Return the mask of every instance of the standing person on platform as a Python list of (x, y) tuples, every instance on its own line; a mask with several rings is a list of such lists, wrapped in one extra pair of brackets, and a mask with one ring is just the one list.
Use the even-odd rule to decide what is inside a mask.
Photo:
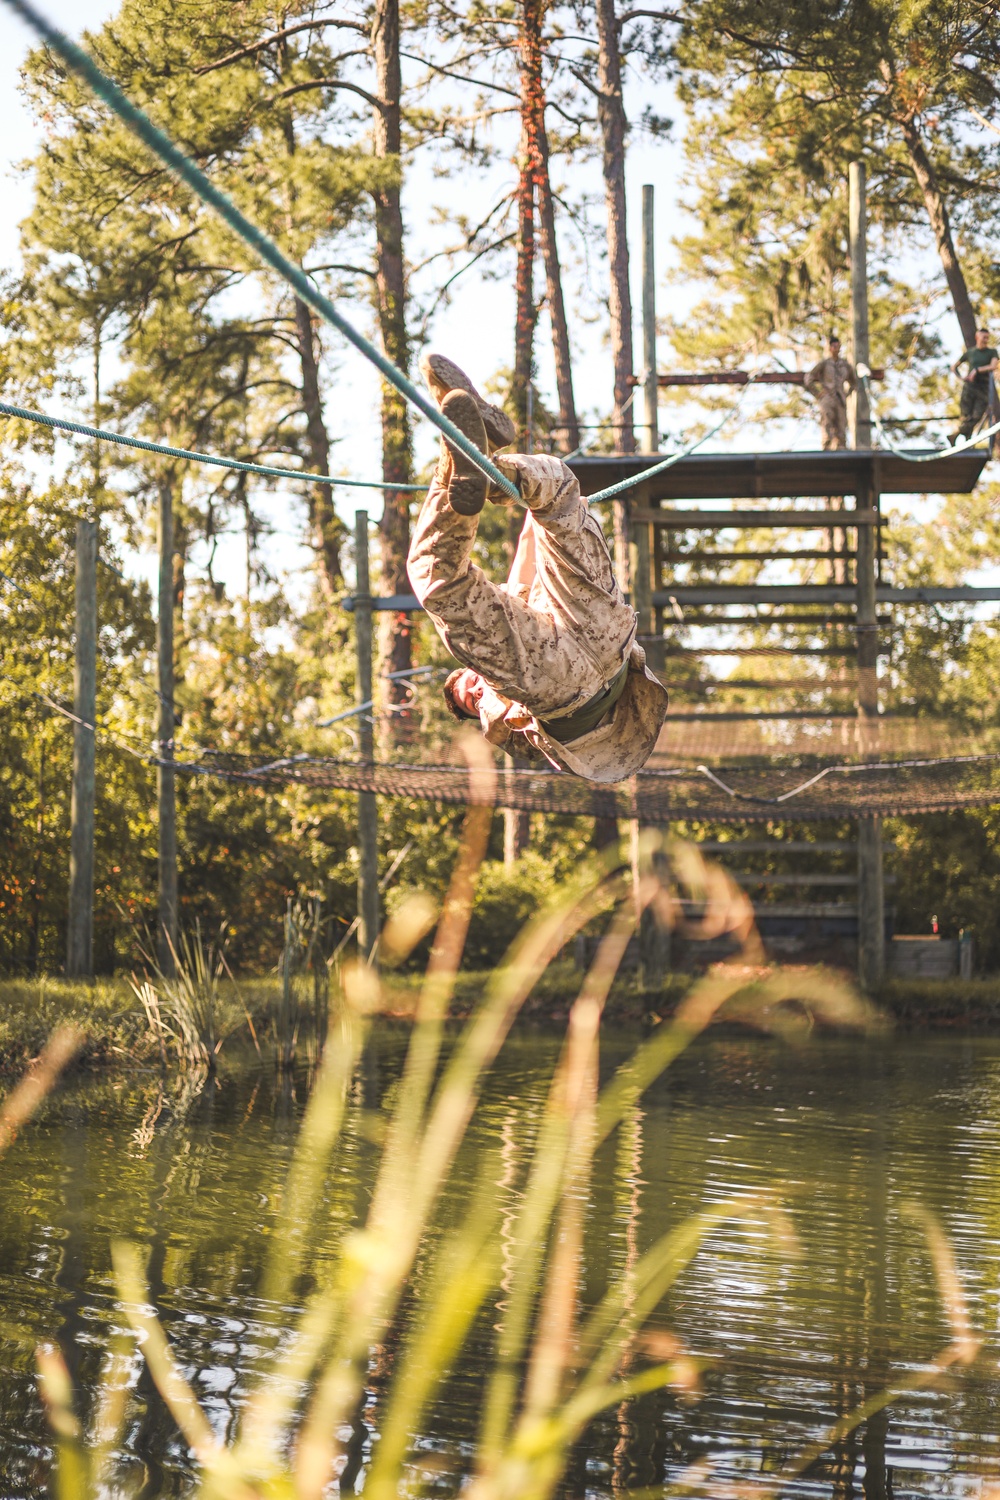
[[(637, 616), (617, 585), (602, 528), (590, 513), (576, 478), (561, 460), (545, 455), (497, 455), (514, 438), (514, 428), (503, 412), (483, 401), (462, 371), (444, 356), (428, 354), (419, 366), (442, 412), (519, 488), (519, 503), (497, 490), (469, 459), (443, 439), (437, 471), (414, 528), (407, 566), (411, 585), (450, 652), (463, 664), (444, 683), (445, 700), (454, 717), (478, 721), (487, 740), (515, 755), (546, 759), (555, 767), (597, 782), (619, 782), (638, 771), (655, 747), (667, 707), (667, 690), (646, 668), (644, 651), (636, 642)], [(526, 514), (506, 584), (494, 585), (470, 558), (487, 493), (494, 504), (523, 505)]]
[(841, 356), (841, 343), (832, 333), (828, 345), (828, 354), (808, 374), (805, 382), (806, 388), (816, 399), (819, 407), (821, 434), (821, 446), (824, 451), (846, 448), (847, 426), (847, 396), (857, 389), (857, 378), (853, 364)]
[(993, 375), (998, 366), (998, 350), (990, 344), (988, 330), (978, 329), (975, 336), (975, 344), (971, 349), (966, 349), (953, 366), (953, 372), (958, 375), (963, 364), (967, 366), (967, 372), (963, 379), (960, 401), (960, 411), (961, 421), (957, 437), (967, 439), (971, 437), (975, 429), (990, 406)]

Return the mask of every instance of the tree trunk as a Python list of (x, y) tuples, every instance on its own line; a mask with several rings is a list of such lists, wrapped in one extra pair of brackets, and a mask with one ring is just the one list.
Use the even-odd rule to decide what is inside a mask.
[(518, 446), (523, 452), (529, 449), (528, 418), (528, 394), (533, 374), (533, 343), (536, 312), (534, 297), (534, 178), (531, 142), (532, 126), (522, 99), (522, 124), (518, 163), (519, 176), (517, 194), (518, 224), (515, 293), (516, 299), (514, 359), (511, 399), (518, 432)]
[(546, 278), (546, 291), (551, 323), (559, 409), (558, 445), (563, 452), (574, 451), (579, 445), (579, 429), (574, 400), (570, 346), (555, 228), (555, 216), (549, 167), (549, 150), (544, 116), (545, 102), (542, 72), (542, 43), (541, 32), (544, 9), (543, 0), (522, 0), (521, 69), (522, 109), (529, 122), (528, 140), (538, 204), (539, 236)]
[[(329, 474), (330, 443), (324, 417), (319, 381), (317, 339), (312, 314), (306, 303), (296, 296), (293, 300), (296, 334), (300, 360), (302, 403), (306, 418), (306, 433), (309, 461), (314, 473)], [(343, 586), (341, 547), (344, 528), (336, 513), (331, 485), (312, 486), (309, 498), (309, 524), (314, 546), (320, 559), (320, 583), (328, 602), (332, 602)], [(290, 247), (294, 244), (296, 225), (296, 195), (294, 174), (289, 170), (284, 181), (286, 227)], [(289, 107), (282, 113), (282, 127), (287, 153), (290, 159), (296, 155), (295, 118)], [(289, 59), (287, 43), (282, 43), (278, 50), (281, 74), (285, 77)]]
[(614, 372), (614, 405), (615, 443), (620, 452), (634, 452), (635, 439), (629, 399), (634, 389), (629, 383), (634, 371), (625, 188), (625, 143), (627, 124), (623, 101), (618, 27), (615, 0), (595, 0), (599, 42), (598, 73), (598, 115), (602, 138), (602, 163), (605, 191), (609, 272), (609, 313)]
[[(329, 474), (330, 442), (323, 415), (315, 334), (310, 309), (300, 298), (294, 297), (294, 308), (300, 359), (303, 407), (306, 415), (306, 435), (310, 463), (316, 473)], [(342, 581), (341, 545), (343, 526), (336, 513), (331, 485), (317, 485), (311, 488), (309, 504), (310, 526), (321, 562), (320, 576), (325, 594), (330, 600), (341, 590)]]
[[(374, 113), (375, 157), (392, 164), (394, 171), (382, 174), (374, 195), (377, 256), (377, 304), (383, 351), (404, 374), (409, 372), (409, 350), (406, 323), (406, 290), (401, 203), (401, 93), (399, 0), (377, 0), (372, 34), (376, 71), (376, 95), (380, 102)], [(410, 537), (409, 494), (386, 488), (380, 528), (381, 588), (388, 594), (408, 592), (406, 561)], [(396, 388), (383, 381), (381, 409), (384, 480), (390, 485), (412, 483), (412, 444), (407, 404)], [(408, 671), (412, 662), (410, 615), (385, 613), (380, 616), (382, 659), (389, 674)], [(406, 739), (414, 727), (412, 716), (405, 712), (392, 718), (393, 738)], [(388, 702), (398, 706), (409, 702), (407, 681), (389, 681)]]
[(974, 345), (977, 322), (960, 262), (955, 248), (948, 211), (933, 165), (915, 121), (903, 121), (902, 131), (914, 174), (922, 193), (965, 347), (969, 348)]

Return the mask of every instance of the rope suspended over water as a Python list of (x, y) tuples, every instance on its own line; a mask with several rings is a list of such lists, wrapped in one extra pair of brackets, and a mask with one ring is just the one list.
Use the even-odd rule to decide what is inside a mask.
[(873, 403), (870, 382), (870, 368), (864, 364), (858, 364), (857, 375), (868, 396), (872, 423), (881, 442), (899, 458), (912, 463), (926, 463), (953, 456), (981, 444), (1000, 432), (1000, 421), (968, 438), (960, 439), (957, 443), (949, 444), (925, 454), (916, 454), (900, 447), (887, 432), (880, 419)]
[(669, 469), (694, 452), (724, 427), (740, 408), (747, 391), (757, 377), (751, 374), (736, 401), (725, 413), (716, 425), (698, 439), (680, 449), (655, 465), (637, 475), (618, 482), (587, 497), (588, 503), (603, 502), (623, 493)]
[[(234, 231), (253, 252), (284, 279), (296, 294), (353, 345), (408, 401), (420, 411), (510, 499), (520, 499), (517, 487), (438, 409), (435, 403), (339, 312), (333, 302), (316, 287), (302, 268), (287, 258), (277, 245), (257, 226), (247, 219), (224, 192), (215, 186), (185, 153), (103, 73), (90, 56), (51, 22), (28, 0), (5, 0), (8, 7), (20, 16), (162, 162)], [(746, 388), (736, 403), (711, 431), (655, 466), (589, 497), (591, 501), (604, 501), (635, 487), (676, 464), (718, 432), (738, 409)], [(229, 463), (203, 456), (147, 444), (147, 451), (159, 451), (203, 462), (296, 479), (345, 484), (349, 481)], [(8, 409), (8, 413), (82, 432), (101, 439), (139, 447), (139, 440), (126, 441), (98, 430), (49, 421), (39, 415)], [(417, 486), (375, 484), (371, 487), (401, 490), (424, 488)], [(369, 482), (354, 481), (357, 486), (369, 487)]]
[(149, 149), (236, 233), (260, 260), (277, 272), (292, 288), (296, 295), (342, 335), (379, 370), (383, 377), (419, 410), (509, 498), (519, 499), (517, 487), (439, 410), (431, 398), (422, 391), (338, 311), (334, 303), (319, 290), (300, 266), (291, 261), (263, 231), (249, 221), (223, 191), (213, 185), (201, 170), (122, 91), (79, 46), (68, 38), (27, 0), (6, 0), (8, 7), (21, 17), (73, 72), (79, 75)]
[(0, 415), (39, 424), (51, 429), (70, 432), (114, 445), (260, 476), (347, 487), (421, 493), (427, 489), (427, 485), (407, 484), (391, 484), (386, 481), (364, 481), (269, 466), (178, 448), (112, 432), (63, 418), (58, 418), (0, 401)]
[(781, 813), (797, 822), (858, 818), (865, 814), (912, 816), (934, 812), (1000, 804), (1000, 754), (828, 764), (804, 779), (801, 764), (751, 764), (719, 766), (723, 776), (706, 765), (644, 770), (623, 784), (602, 785), (550, 769), (500, 768), (487, 776), (453, 764), (366, 763), (303, 753), (257, 762), (237, 753), (202, 749), (199, 760), (163, 756), (156, 741), (152, 750), (136, 748), (102, 726), (87, 723), (46, 694), (34, 692), (28, 695), (74, 724), (93, 734), (99, 744), (126, 754), (150, 767), (258, 790), (272, 790), (292, 784), (314, 791), (370, 792), (381, 796), (457, 806), (480, 805), (565, 816), (635, 818), (654, 826), (689, 820), (732, 824), (772, 820)]

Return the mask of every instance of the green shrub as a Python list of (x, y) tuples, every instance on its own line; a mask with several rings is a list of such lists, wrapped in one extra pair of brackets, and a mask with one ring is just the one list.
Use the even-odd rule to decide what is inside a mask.
[(500, 861), (485, 861), (480, 872), (463, 963), (464, 969), (487, 970), (499, 964), (516, 936), (530, 919), (548, 902), (556, 883), (551, 865), (535, 851), (525, 851), (510, 870)]

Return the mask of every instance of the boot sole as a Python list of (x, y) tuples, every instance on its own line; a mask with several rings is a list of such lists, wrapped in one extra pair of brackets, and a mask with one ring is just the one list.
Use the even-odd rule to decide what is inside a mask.
[(486, 438), (492, 451), (511, 445), (515, 439), (516, 429), (510, 418), (499, 408), (489, 403), (482, 398), (467, 375), (452, 361), (445, 356), (433, 352), (422, 355), (419, 364), (420, 372), (439, 405), (451, 390), (461, 390), (470, 395), (476, 403), (485, 428)]
[[(478, 515), (482, 510), (485, 502), (489, 481), (464, 453), (445, 438), (445, 442), (451, 454), (454, 471), (448, 487), (448, 502), (456, 513), (467, 516)], [(459, 388), (448, 392), (440, 404), (440, 409), (468, 439), (485, 453), (486, 447), (486, 430), (475, 396)]]

